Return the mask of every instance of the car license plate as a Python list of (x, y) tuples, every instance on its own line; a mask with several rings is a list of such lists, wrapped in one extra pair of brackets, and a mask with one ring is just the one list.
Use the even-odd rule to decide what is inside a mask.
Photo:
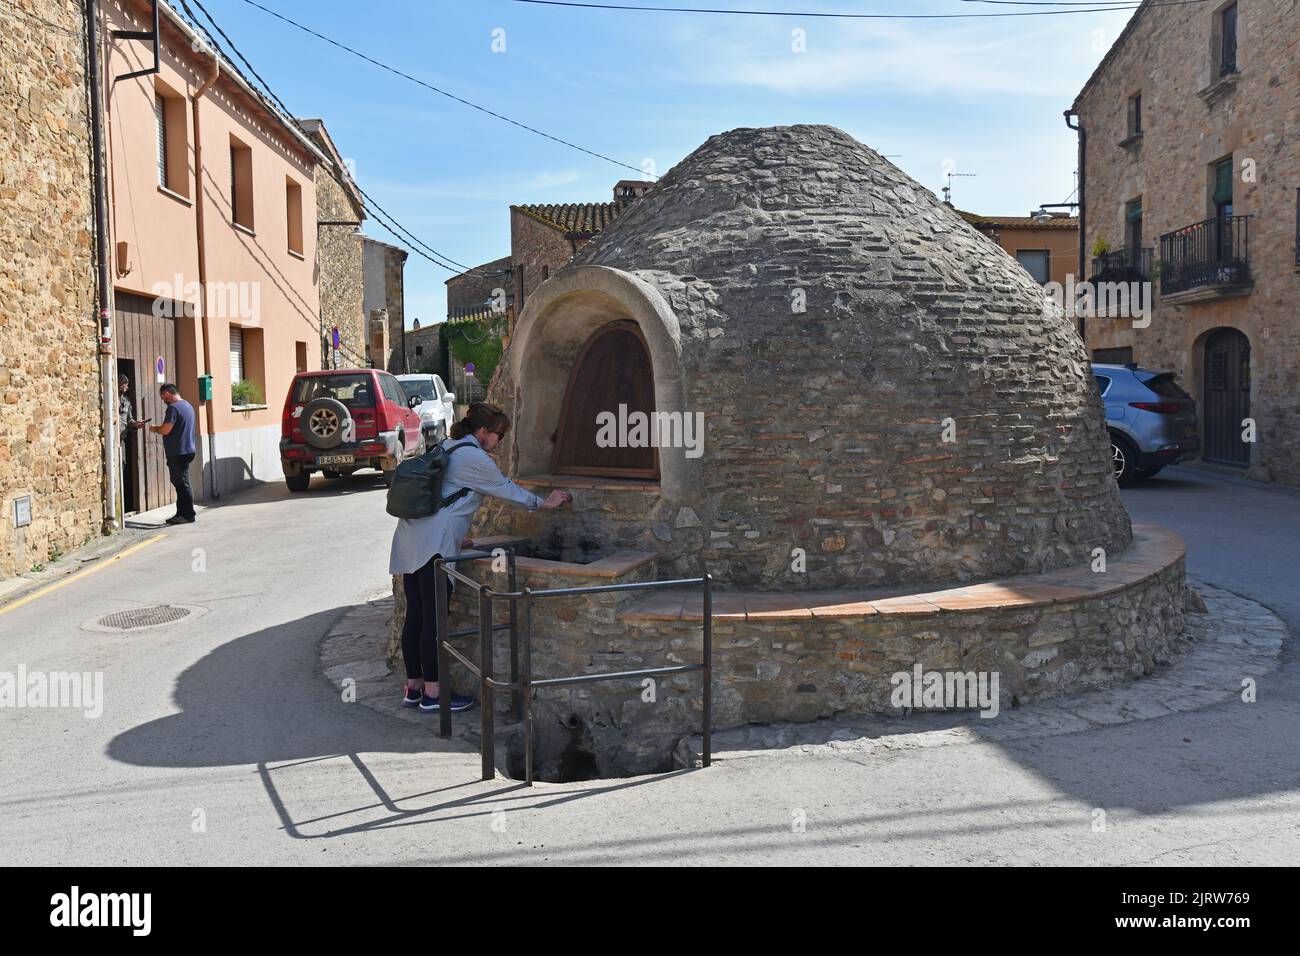
[(339, 454), (335, 455), (325, 455), (316, 457), (316, 464), (321, 465), (346, 464), (351, 464), (355, 462), (355, 457), (351, 454)]

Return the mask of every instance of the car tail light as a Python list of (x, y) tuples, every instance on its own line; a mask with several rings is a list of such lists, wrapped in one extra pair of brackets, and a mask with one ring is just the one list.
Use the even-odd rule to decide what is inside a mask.
[(365, 455), (366, 454), (382, 454), (386, 451), (385, 446), (381, 443), (376, 442), (360, 445), (357, 449), (357, 454)]
[(1182, 409), (1181, 403), (1176, 402), (1132, 402), (1128, 404), (1137, 409), (1149, 411), (1160, 414), (1178, 414)]
[(282, 436), (292, 441), (301, 441), (302, 437), (300, 429), (300, 417), (304, 406), (300, 403), (290, 402), (285, 405), (282, 415)]

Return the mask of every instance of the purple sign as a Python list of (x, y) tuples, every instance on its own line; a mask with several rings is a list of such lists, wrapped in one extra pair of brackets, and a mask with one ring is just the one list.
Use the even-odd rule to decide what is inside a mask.
[(340, 335), (338, 327), (334, 327), (332, 331), (332, 347), (337, 350), (340, 346)]
[(473, 375), (475, 370), (475, 365), (471, 362), (466, 363), (465, 369), (468, 374)]
[(165, 382), (165, 360), (163, 356), (158, 356), (155, 363), (156, 381), (161, 384)]

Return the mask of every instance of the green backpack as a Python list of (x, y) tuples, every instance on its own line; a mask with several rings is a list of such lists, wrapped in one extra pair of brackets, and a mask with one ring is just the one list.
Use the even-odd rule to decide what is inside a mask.
[(387, 495), (386, 512), (395, 517), (408, 519), (429, 517), (473, 490), (465, 486), (444, 499), (440, 492), (451, 452), (474, 443), (463, 442), (445, 449), (439, 444), (424, 454), (404, 461), (395, 470)]

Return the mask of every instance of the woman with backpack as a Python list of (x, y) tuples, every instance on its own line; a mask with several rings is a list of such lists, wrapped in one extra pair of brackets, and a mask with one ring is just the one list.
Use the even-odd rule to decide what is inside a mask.
[[(484, 403), (471, 404), (465, 417), (453, 425), (450, 437), (442, 443), (448, 457), (441, 490), (443, 504), (429, 517), (400, 518), (392, 540), (389, 573), (402, 575), (407, 607), (401, 642), (407, 679), (402, 705), (419, 707), (422, 712), (436, 712), (441, 705), (437, 655), (437, 632), (434, 565), (438, 557), (459, 553), (474, 516), (485, 495), (508, 501), (531, 510), (557, 508), (573, 499), (568, 493), (555, 489), (545, 500), (506, 478), (490, 456), (510, 428), (510, 419), (499, 407)], [(453, 712), (471, 707), (475, 700), (452, 693), (448, 705)], [(453, 588), (451, 577), (447, 577), (448, 598)]]

